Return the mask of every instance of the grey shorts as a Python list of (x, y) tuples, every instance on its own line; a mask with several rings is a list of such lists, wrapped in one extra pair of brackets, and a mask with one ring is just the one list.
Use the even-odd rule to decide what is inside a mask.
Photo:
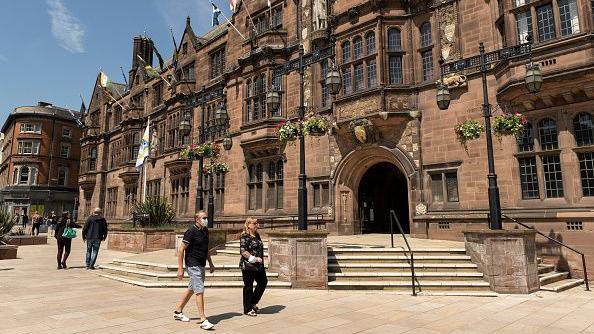
[(206, 267), (200, 266), (194, 266), (192, 267), (188, 267), (186, 268), (189, 278), (189, 282), (188, 289), (193, 291), (196, 294), (200, 294), (204, 292), (205, 268)]

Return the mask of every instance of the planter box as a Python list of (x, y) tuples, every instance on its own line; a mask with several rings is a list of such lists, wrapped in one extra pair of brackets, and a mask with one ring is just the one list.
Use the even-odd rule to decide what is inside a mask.
[(173, 229), (144, 229), (141, 228), (137, 229), (120, 229), (110, 230), (107, 241), (108, 245), (108, 249), (134, 253), (140, 253), (166, 249), (173, 249), (175, 246), (175, 233)]
[(11, 236), (9, 242), (7, 242), (11, 245), (21, 246), (30, 245), (34, 245), (47, 244), (47, 236), (30, 236), (26, 235), (24, 236)]
[(12, 245), (0, 245), (0, 260), (11, 259), (16, 259), (17, 257), (17, 252), (18, 246)]

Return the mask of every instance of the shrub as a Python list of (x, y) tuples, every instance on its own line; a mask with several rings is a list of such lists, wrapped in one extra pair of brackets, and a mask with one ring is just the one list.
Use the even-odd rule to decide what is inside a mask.
[(458, 140), (467, 152), (467, 141), (474, 140), (479, 138), (484, 130), (484, 127), (478, 121), (474, 120), (467, 120), (462, 123), (457, 125), (454, 129)]
[(329, 123), (326, 117), (321, 116), (317, 115), (311, 115), (303, 121), (303, 126), (304, 134), (307, 135), (319, 136), (323, 135), (327, 133), (329, 129)]
[(0, 208), (0, 243), (5, 245), (9, 242), (11, 232), (15, 224), (14, 217), (9, 211), (4, 208)]
[(502, 136), (507, 136), (512, 135), (517, 137), (522, 134), (524, 130), (527, 123), (526, 117), (519, 113), (512, 114), (507, 114), (498, 116), (494, 118), (493, 125), (493, 133), (501, 139)]
[(164, 199), (160, 197), (150, 197), (141, 202), (135, 203), (134, 207), (134, 211), (138, 214), (149, 214), (149, 222), (141, 227), (153, 227), (166, 225), (171, 223), (175, 217), (175, 212), (171, 204)]

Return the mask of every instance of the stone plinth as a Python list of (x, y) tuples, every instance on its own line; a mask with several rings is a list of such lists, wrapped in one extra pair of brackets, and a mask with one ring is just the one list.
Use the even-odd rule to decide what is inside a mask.
[(0, 260), (11, 259), (16, 259), (18, 246), (12, 245), (0, 245)]
[(23, 246), (28, 245), (32, 245), (47, 244), (47, 237), (46, 235), (30, 236), (24, 235), (26, 236), (11, 236), (9, 242), (8, 240), (8, 244), (12, 245)]
[(466, 252), (471, 256), (473, 262), (477, 264), (486, 279), (490, 284), (492, 290), (499, 293), (522, 294), (532, 293), (539, 290), (540, 286), (537, 261), (535, 239), (536, 232), (529, 230), (482, 230), (464, 232)]
[(269, 271), (279, 273), (279, 280), (291, 282), (293, 288), (309, 288), (326, 289), (328, 280), (327, 236), (329, 232), (323, 231), (268, 231), (269, 243), (268, 249), (269, 255)]
[(135, 253), (141, 253), (151, 251), (166, 249), (173, 249), (175, 246), (175, 233), (173, 229), (159, 229), (139, 228), (137, 229), (120, 229), (110, 230), (108, 236), (108, 249), (116, 250)]
[[(228, 242), (233, 240), (237, 240), (241, 234), (242, 229), (225, 228), (209, 228), (209, 250), (210, 250), (222, 247)], [(175, 255), (177, 255), (177, 251), (183, 239), (183, 235), (185, 232), (185, 230), (176, 230), (175, 245)], [(239, 256), (239, 252), (237, 255)]]

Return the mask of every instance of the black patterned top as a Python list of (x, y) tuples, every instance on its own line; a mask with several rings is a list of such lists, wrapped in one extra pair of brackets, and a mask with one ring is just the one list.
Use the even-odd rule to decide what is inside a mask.
[[(240, 238), (240, 254), (241, 258), (240, 261), (239, 266), (243, 271), (245, 268), (245, 264), (249, 261), (241, 254), (246, 251), (253, 255), (253, 256), (262, 258), (262, 262), (264, 259), (264, 251), (263, 242), (260, 236), (256, 231), (255, 237), (250, 235), (249, 233), (244, 232)], [(260, 265), (264, 265), (263, 261)]]

